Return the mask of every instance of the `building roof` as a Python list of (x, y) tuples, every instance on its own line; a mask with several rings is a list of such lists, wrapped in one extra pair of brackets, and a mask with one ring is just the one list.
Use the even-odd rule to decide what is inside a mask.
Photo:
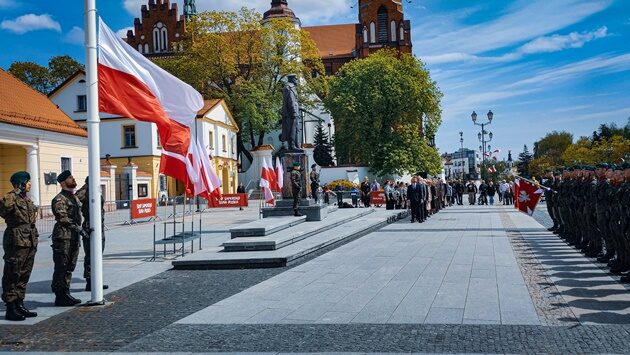
[(0, 68), (0, 122), (15, 125), (84, 137), (87, 137), (87, 132), (78, 125), (44, 95), (33, 89), (9, 73)]
[(306, 27), (302, 28), (310, 33), (310, 35), (320, 52), (322, 59), (333, 57), (345, 57), (352, 56), (356, 46), (356, 24), (340, 24), (338, 25), (330, 25)]
[(208, 100), (204, 100), (204, 105), (202, 109), (198, 111), (197, 115), (199, 116), (203, 116), (206, 114), (216, 106), (221, 103), (222, 99), (212, 99)]
[(59, 91), (73, 81), (76, 77), (80, 76), (84, 76), (86, 75), (85, 71), (80, 69), (81, 70), (78, 70), (51, 91), (47, 96), (51, 98), (56, 95)]
[[(211, 99), (209, 100), (204, 100), (204, 105), (202, 109), (197, 112), (197, 118), (202, 118), (216, 107), (219, 105), (222, 105), (226, 113), (231, 125), (235, 132), (239, 132), (239, 127), (231, 113), (224, 99)], [(217, 122), (219, 121), (211, 120)]]

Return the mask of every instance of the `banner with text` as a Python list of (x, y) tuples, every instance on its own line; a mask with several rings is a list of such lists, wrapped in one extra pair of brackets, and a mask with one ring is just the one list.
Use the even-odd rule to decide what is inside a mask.
[(222, 194), (220, 198), (213, 197), (209, 202), (208, 207), (212, 208), (233, 207), (248, 207), (248, 195), (245, 193), (241, 193), (239, 194)]
[(385, 205), (386, 201), (385, 200), (385, 196), (384, 191), (371, 191), (370, 194), (371, 201), (369, 202), (373, 205)]
[(156, 201), (153, 199), (141, 199), (137, 200), (131, 200), (131, 219), (138, 219), (154, 217), (156, 216)]

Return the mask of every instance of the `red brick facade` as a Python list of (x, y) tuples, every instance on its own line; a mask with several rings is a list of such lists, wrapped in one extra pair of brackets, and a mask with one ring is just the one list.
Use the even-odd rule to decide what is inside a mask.
[(127, 31), (127, 42), (138, 51), (146, 55), (160, 55), (170, 53), (181, 50), (181, 48), (175, 48), (175, 43), (181, 41), (185, 33), (185, 17), (178, 14), (178, 7), (177, 3), (170, 4), (170, 0), (149, 0), (147, 5), (142, 5), (141, 10), (141, 18), (134, 19), (134, 30)]
[(411, 53), (411, 40), (410, 21), (404, 19), (402, 0), (359, 0), (359, 23), (357, 26), (357, 35), (356, 48), (358, 48), (358, 57), (363, 58), (380, 49), (388, 47), (397, 49), (402, 53)]

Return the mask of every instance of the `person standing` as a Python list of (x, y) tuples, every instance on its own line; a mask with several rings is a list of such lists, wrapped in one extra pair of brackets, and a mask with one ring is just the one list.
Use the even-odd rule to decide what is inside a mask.
[(300, 162), (293, 162), (293, 169), (290, 176), (291, 182), (293, 203), (294, 216), (298, 217), (303, 215), (299, 213), (299, 206), (301, 202), (302, 181), (302, 176), (300, 170), (301, 166)]
[[(85, 291), (91, 291), (91, 245), (90, 240), (92, 229), (90, 222), (90, 213), (89, 192), (88, 177), (86, 177), (84, 185), (77, 191), (76, 196), (81, 204), (81, 211), (83, 218), (83, 222), (82, 227), (84, 232), (82, 239), (84, 254), (84, 276), (86, 283)], [(101, 194), (101, 222), (102, 244), (102, 251), (104, 251), (105, 241), (105, 226), (104, 219), (105, 221), (104, 199)], [(108, 285), (104, 284), (102, 289), (109, 289)]]
[(471, 181), (470, 180), (466, 187), (466, 190), (468, 194), (468, 197), (469, 205), (473, 205), (475, 204), (477, 189), (476, 185)]
[(371, 188), (369, 180), (367, 176), (365, 176), (363, 181), (360, 186), (361, 198), (362, 204), (363, 202), (364, 207), (370, 207), (370, 194)]
[(24, 305), (24, 301), (26, 289), (33, 268), (38, 242), (38, 232), (35, 224), (38, 214), (38, 209), (27, 195), (31, 187), (29, 172), (21, 171), (14, 173), (9, 179), (14, 189), (6, 194), (0, 201), (0, 216), (6, 221), (6, 227), (3, 238), (4, 260), (4, 269), (2, 277), (2, 299), (6, 305), (5, 319), (11, 321), (22, 321), (29, 317), (36, 317), (38, 313), (28, 310)]
[(309, 175), (311, 191), (311, 195), (313, 199), (314, 199), (316, 203), (318, 200), (318, 195), (319, 183), (320, 175), (317, 170), (317, 166), (316, 164), (312, 164), (311, 169), (312, 169)]
[(52, 201), (52, 211), (55, 217), (56, 222), (52, 234), (52, 244), (53, 252), (54, 270), (51, 287), (56, 296), (55, 301), (55, 306), (66, 307), (81, 303), (82, 301), (70, 295), (70, 284), (72, 276), (78, 258), (80, 242), (80, 236), (83, 232), (81, 226), (81, 218), (80, 203), (74, 192), (77, 185), (76, 181), (70, 171), (66, 170), (57, 176), (57, 181), (61, 184), (62, 190)]
[(490, 181), (487, 188), (487, 194), (489, 202), (490, 205), (494, 205), (494, 197), (496, 193), (496, 187), (493, 182), (494, 181)]
[(407, 196), (409, 200), (410, 204), (411, 214), (411, 224), (417, 221), (420, 222), (422, 218), (421, 219), (420, 205), (421, 207), (422, 187), (418, 183), (415, 175), (411, 180), (411, 184), (407, 188)]
[[(558, 222), (557, 218), (554, 213), (553, 196), (554, 177), (551, 171), (547, 171), (546, 175), (546, 179), (543, 183), (543, 187), (544, 186), (548, 188), (544, 190), (545, 200), (546, 204), (548, 213), (553, 222), (553, 226), (547, 229), (552, 232), (558, 228)], [(591, 183), (589, 180), (589, 184)]]
[[(239, 182), (239, 184), (237, 188), (237, 192), (238, 194), (242, 194), (246, 193), (246, 192), (245, 188), (242, 182)], [(241, 206), (240, 205), (239, 210), (243, 210), (243, 207)], [(280, 179), (283, 177), (279, 177)]]
[(463, 196), (465, 188), (464, 189), (464, 184), (462, 180), (458, 180), (455, 186), (455, 190), (456, 194), (457, 202), (458, 205), (463, 205)]
[(482, 205), (487, 205), (488, 203), (487, 196), (487, 192), (488, 186), (485, 181), (486, 180), (481, 180), (481, 183), (479, 187), (479, 204)]

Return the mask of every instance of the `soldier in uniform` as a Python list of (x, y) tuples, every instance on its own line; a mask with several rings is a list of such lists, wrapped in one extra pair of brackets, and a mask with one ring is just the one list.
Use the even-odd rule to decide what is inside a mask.
[[(627, 247), (626, 249), (626, 253), (630, 254), (630, 210), (627, 206), (629, 206), (630, 206), (630, 163), (625, 162), (623, 165), (624, 181), (621, 185), (619, 195), (622, 197), (617, 202), (622, 211), (621, 221), (622, 219), (621, 228), (623, 228), (624, 238)], [(625, 282), (630, 282), (630, 274), (627, 274), (622, 277), (620, 281)], [(630, 263), (630, 255), (626, 255), (627, 259)], [(622, 207), (626, 206), (625, 208)]]
[[(81, 211), (83, 218), (82, 228), (85, 233), (82, 237), (84, 255), (84, 277), (86, 280), (86, 284), (85, 291), (91, 291), (91, 245), (90, 240), (92, 229), (90, 223), (90, 215), (89, 192), (88, 177), (86, 177), (84, 185), (77, 191), (76, 196), (81, 204)], [(102, 250), (104, 250), (105, 243), (104, 216), (105, 212), (104, 207), (104, 198), (101, 194), (101, 212)], [(108, 285), (103, 284), (103, 289), (108, 289)]]
[(301, 201), (302, 181), (302, 176), (300, 170), (301, 166), (299, 162), (293, 162), (293, 169), (290, 175), (292, 191), (294, 216), (303, 216), (300, 214), (298, 209)]
[(10, 180), (14, 190), (6, 194), (0, 201), (0, 215), (5, 221), (7, 226), (3, 236), (4, 262), (4, 269), (2, 277), (2, 299), (6, 305), (5, 319), (12, 321), (23, 321), (27, 317), (36, 317), (38, 313), (27, 310), (24, 305), (25, 292), (33, 267), (38, 241), (38, 232), (35, 225), (38, 213), (38, 209), (28, 197), (27, 194), (31, 189), (30, 174), (22, 170), (12, 175)]
[(54, 270), (51, 287), (56, 296), (55, 301), (55, 306), (72, 306), (82, 302), (70, 295), (70, 281), (77, 262), (79, 251), (81, 234), (84, 233), (81, 226), (81, 218), (80, 203), (74, 192), (77, 184), (70, 171), (66, 170), (60, 174), (57, 179), (63, 189), (52, 201), (52, 211), (56, 219), (56, 223), (53, 229), (52, 240)]
[(319, 180), (319, 174), (317, 171), (317, 164), (312, 164), (311, 169), (312, 169), (309, 176), (310, 180), (311, 194), (312, 198), (317, 202), (318, 198)]
[(557, 218), (554, 214), (553, 188), (554, 180), (553, 174), (549, 171), (545, 174), (546, 179), (542, 185), (548, 188), (544, 190), (545, 200), (547, 206), (547, 210), (553, 222), (553, 226), (547, 230), (552, 231), (558, 228), (558, 222)]

